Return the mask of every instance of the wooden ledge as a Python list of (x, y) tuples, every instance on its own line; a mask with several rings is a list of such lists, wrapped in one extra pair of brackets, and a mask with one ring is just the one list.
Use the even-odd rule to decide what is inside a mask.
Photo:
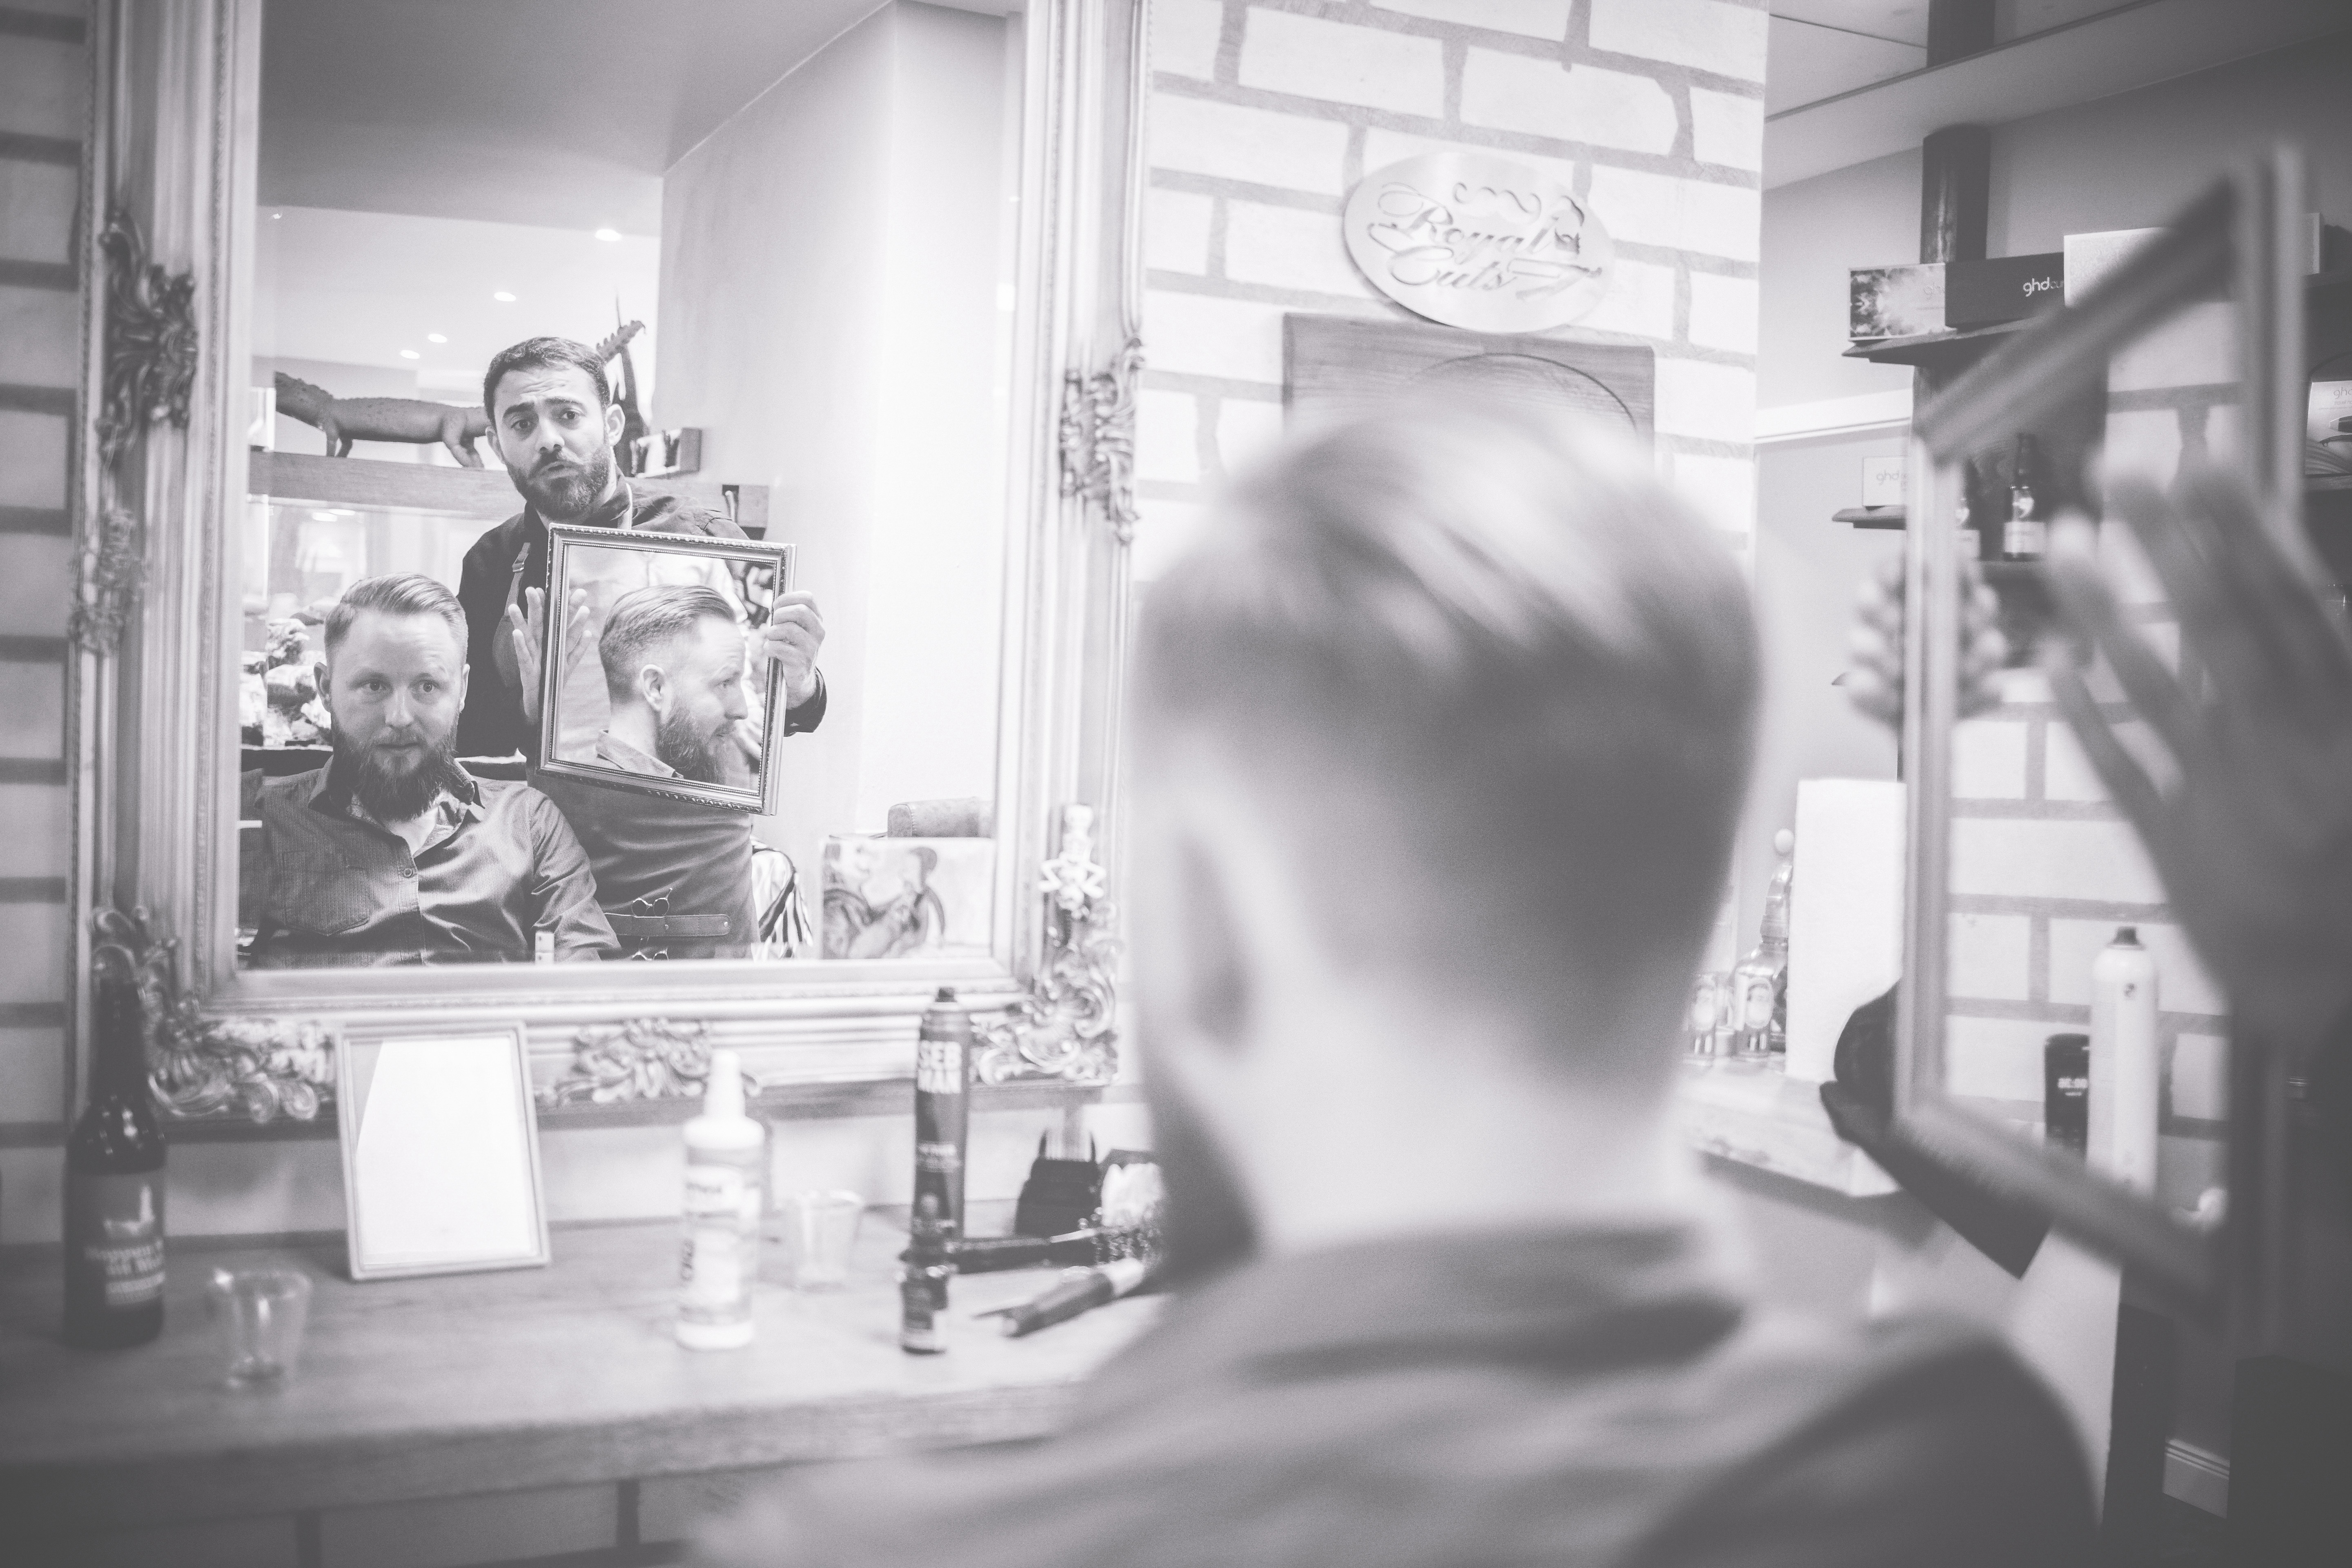
[(1896, 1192), (1896, 1184), (1871, 1158), (1840, 1138), (1821, 1104), (1816, 1084), (1790, 1080), (1780, 1063), (1758, 1064), (1727, 1058), (1686, 1062), (1678, 1095), (1681, 1118), (1693, 1145), (1706, 1154), (1764, 1170), (1851, 1197), (1872, 1197)]

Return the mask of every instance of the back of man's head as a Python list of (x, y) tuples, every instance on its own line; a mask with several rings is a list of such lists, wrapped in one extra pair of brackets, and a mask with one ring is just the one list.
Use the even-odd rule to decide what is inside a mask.
[(714, 589), (701, 585), (663, 585), (635, 590), (619, 598), (609, 612), (599, 638), (598, 650), (611, 701), (617, 704), (638, 699), (637, 677), (648, 662), (655, 662), (668, 646), (698, 632), (707, 620), (734, 623), (735, 612), (727, 599)]
[(1728, 555), (1631, 448), (1548, 414), (1412, 402), (1297, 435), (1216, 509), (1192, 549), (1148, 591), (1140, 623), (1136, 730), (1147, 768), (1204, 746), (1242, 785), (1286, 847), (1289, 871), (1332, 959), (1346, 969), (1518, 1012), (1531, 1037), (1574, 1037), (1592, 1058), (1558, 1064), (1581, 1077), (1652, 1079), (1664, 1068), (1658, 1048), (1714, 919), (1749, 764), (1757, 695), (1755, 637), (1745, 585)]

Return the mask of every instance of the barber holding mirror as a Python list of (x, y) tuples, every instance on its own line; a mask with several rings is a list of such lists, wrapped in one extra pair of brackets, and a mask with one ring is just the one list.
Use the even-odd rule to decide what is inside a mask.
[[(503, 351), (488, 365), (483, 395), (493, 442), (526, 508), (479, 540), (465, 557), (459, 591), (474, 630), (470, 662), (498, 678), (478, 682), (466, 705), (459, 742), (468, 754), (538, 754), (551, 522), (715, 538), (745, 538), (732, 519), (659, 494), (639, 494), (619, 473), (613, 448), (624, 425), (593, 351), (571, 340), (535, 337)], [(751, 818), (743, 812), (603, 785), (587, 779), (535, 774), (535, 782), (562, 809), (593, 864), (601, 905), (631, 957), (747, 957), (760, 937)], [(739, 591), (723, 563), (682, 563), (636, 552), (596, 552), (614, 569), (572, 593), (563, 616), (563, 670), (583, 689), (577, 704), (567, 683), (557, 754), (585, 763), (610, 753), (645, 757), (627, 773), (701, 772), (665, 762), (658, 734), (612, 706), (599, 644), (609, 613), (637, 592), (698, 586), (740, 611)], [(786, 736), (815, 729), (825, 712), (825, 688), (816, 663), (825, 628), (813, 595), (780, 595), (750, 651), (778, 665)], [(750, 771), (751, 747), (705, 735), (719, 783), (737, 781)], [(748, 702), (720, 695), (715, 704), (730, 733), (758, 721)], [(701, 752), (674, 731), (670, 752), (689, 763)], [(714, 704), (679, 704), (674, 731)]]

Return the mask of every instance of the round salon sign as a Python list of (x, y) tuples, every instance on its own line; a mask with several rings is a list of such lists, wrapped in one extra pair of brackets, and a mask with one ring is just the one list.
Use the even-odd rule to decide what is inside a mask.
[(1489, 332), (1536, 331), (1573, 322), (1589, 313), (1608, 291), (1613, 248), (1606, 229), (1590, 207), (1555, 180), (1504, 157), (1450, 152), (1409, 159), (1364, 176), (1349, 197), (1343, 219), (1347, 247), (1357, 266), (1379, 290), (1421, 316), (1449, 325)]

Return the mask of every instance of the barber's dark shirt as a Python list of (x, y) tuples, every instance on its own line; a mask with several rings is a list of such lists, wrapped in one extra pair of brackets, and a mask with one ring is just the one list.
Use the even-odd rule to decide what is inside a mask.
[(618, 952), (611, 927), (601, 911), (587, 856), (552, 802), (522, 783), (463, 778), (442, 800), (439, 818), (422, 849), (414, 853), (399, 835), (356, 814), (339, 763), (266, 783), (258, 771), (244, 774), (241, 816), (260, 826), (242, 831), (239, 922), (257, 931), (249, 959), (257, 967), (530, 961), (539, 931), (551, 931), (558, 960), (601, 958)]
[[(547, 528), (533, 506), (483, 534), (462, 558), (458, 595), (468, 626), (467, 664), (472, 671), (457, 734), (458, 753), (470, 757), (539, 756), (539, 726), (524, 719), (506, 618), (509, 603), (520, 604), (522, 588), (547, 590), (550, 573)], [(583, 524), (640, 531), (727, 538), (746, 538), (740, 526), (722, 513), (681, 504), (675, 496), (641, 491), (624, 480), (613, 498), (579, 521)], [(821, 677), (813, 697), (786, 714), (786, 734), (815, 730), (824, 714), (825, 692)]]
[(650, 795), (578, 776), (533, 773), (534, 783), (562, 811), (591, 860), (601, 902), (626, 953), (673, 959), (747, 957), (758, 939), (751, 817), (743, 811)]
[(1832, 1331), (1748, 1308), (1691, 1232), (1662, 1230), (1448, 1237), (1361, 1246), (1248, 1266), (1171, 1303), (1160, 1323), (1092, 1379), (1063, 1433), (1034, 1447), (802, 1471), (712, 1529), (701, 1546), (703, 1563), (985, 1568), (1320, 1568), (1612, 1564), (1707, 1568), (2025, 1568), (2090, 1562), (2092, 1530), (2085, 1465), (2064, 1415), (2037, 1379), (1981, 1330), (1931, 1321)]

